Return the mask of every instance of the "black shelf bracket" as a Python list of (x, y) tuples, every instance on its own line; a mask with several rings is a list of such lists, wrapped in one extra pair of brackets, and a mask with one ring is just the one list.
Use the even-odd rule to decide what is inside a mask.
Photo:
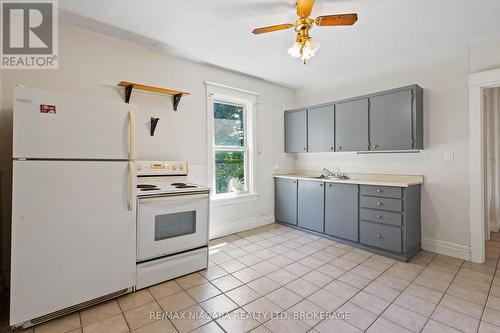
[(151, 117), (151, 123), (150, 132), (150, 136), (154, 136), (154, 133), (156, 129), (159, 119), (160, 118), (157, 118)]
[(128, 103), (129, 103), (131, 95), (133, 89), (133, 85), (127, 85), (125, 88), (125, 102)]
[(182, 94), (177, 94), (173, 96), (173, 98), (174, 106), (173, 104), (174, 111), (177, 111), (177, 108), (181, 98), (184, 95)]

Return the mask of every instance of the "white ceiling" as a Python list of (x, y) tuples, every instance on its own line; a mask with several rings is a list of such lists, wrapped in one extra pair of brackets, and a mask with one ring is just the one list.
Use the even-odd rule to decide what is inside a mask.
[(122, 38), (167, 52), (174, 55), (230, 69), (294, 88), (323, 83), (337, 77), (363, 72), (416, 54), (427, 53), (484, 38), (500, 33), (500, 0), (317, 0), (311, 16), (356, 12), (360, 15), (358, 22), (353, 27), (314, 27), (311, 36), (321, 44), (321, 48), (313, 59), (305, 66), (298, 60), (290, 57), (286, 51), (294, 41), (295, 35), (293, 29), (255, 36), (250, 32), (256, 27), (296, 21), (295, 0), (95, 0), (91, 1), (73, 0), (59, 0), (59, 6), (74, 23), (104, 34)]

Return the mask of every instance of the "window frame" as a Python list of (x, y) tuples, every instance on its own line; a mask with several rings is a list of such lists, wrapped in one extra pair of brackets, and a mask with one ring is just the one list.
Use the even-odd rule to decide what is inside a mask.
[[(212, 189), (211, 194), (211, 200), (239, 199), (256, 196), (254, 180), (254, 155), (255, 107), (255, 100), (232, 96), (226, 94), (210, 93), (208, 95), (207, 135), (209, 180)], [(220, 146), (215, 144), (215, 131), (214, 104), (217, 103), (243, 107), (243, 120), (244, 144), (241, 148), (234, 146)], [(244, 191), (223, 193), (216, 193), (216, 180), (215, 153), (218, 151), (242, 151), (244, 155), (244, 168), (245, 185)]]

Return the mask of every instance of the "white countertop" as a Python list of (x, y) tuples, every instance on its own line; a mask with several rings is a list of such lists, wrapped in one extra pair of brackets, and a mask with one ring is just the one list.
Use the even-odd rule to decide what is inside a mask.
[(274, 175), (275, 178), (285, 178), (332, 183), (357, 184), (362, 185), (387, 186), (400, 187), (410, 187), (408, 186), (423, 184), (423, 175), (401, 175), (377, 174), (343, 173), (348, 179), (338, 179), (314, 178), (321, 175), (321, 173), (309, 172), (297, 172), (299, 173), (277, 174)]

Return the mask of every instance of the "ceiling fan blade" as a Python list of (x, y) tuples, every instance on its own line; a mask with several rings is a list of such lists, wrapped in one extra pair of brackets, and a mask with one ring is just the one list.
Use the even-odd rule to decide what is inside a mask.
[(294, 24), (280, 24), (278, 25), (269, 26), (265, 27), (257, 28), (252, 31), (253, 34), (259, 34), (271, 32), (275, 31), (284, 30), (291, 28), (295, 26)]
[(315, 24), (319, 26), (341, 26), (352, 25), (356, 22), (358, 18), (357, 14), (353, 13), (351, 14), (329, 15), (324, 16), (320, 16), (315, 19)]
[(313, 6), (314, 4), (314, 0), (297, 0), (297, 15), (302, 18), (309, 17), (312, 11)]

